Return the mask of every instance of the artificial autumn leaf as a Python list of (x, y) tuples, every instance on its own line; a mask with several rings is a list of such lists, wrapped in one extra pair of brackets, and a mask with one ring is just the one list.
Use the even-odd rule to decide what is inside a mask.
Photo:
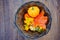
[(24, 13), (24, 17), (25, 19), (30, 17), (27, 12), (25, 15)]
[[(37, 26), (42, 26), (45, 30), (46, 29), (46, 25), (45, 25), (48, 19), (48, 17), (46, 16), (44, 16), (44, 12), (42, 11), (34, 20), (34, 25)], [(43, 25), (41, 25), (41, 24), (42, 24)], [(43, 27), (43, 26), (44, 26), (45, 27)]]

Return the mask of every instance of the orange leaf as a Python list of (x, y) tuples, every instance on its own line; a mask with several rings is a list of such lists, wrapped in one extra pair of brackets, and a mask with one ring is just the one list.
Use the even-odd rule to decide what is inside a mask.
[(24, 16), (25, 20), (27, 16), (29, 19), (30, 16), (26, 13)]

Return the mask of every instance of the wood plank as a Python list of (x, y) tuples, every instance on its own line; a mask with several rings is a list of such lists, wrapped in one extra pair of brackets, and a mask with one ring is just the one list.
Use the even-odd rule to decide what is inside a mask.
[(5, 31), (4, 20), (4, 16), (3, 13), (4, 15), (3, 6), (3, 2), (4, 1), (0, 0), (0, 40), (4, 40), (5, 38)]
[(10, 9), (9, 7), (10, 11), (10, 15), (9, 13), (10, 17), (10, 21), (11, 25), (13, 28), (12, 27), (13, 31), (13, 40), (23, 40), (25, 38), (22, 38), (18, 32), (17, 28), (14, 24), (14, 19), (15, 21), (14, 17), (15, 19), (15, 13), (16, 13), (18, 8), (20, 7), (22, 2), (21, 1), (21, 0), (16, 1), (18, 0), (10, 0), (8, 1), (12, 3), (9, 3), (10, 7), (9, 5)]
[[(58, 11), (57, 15), (58, 13), (58, 30), (59, 32), (57, 33), (60, 33), (60, 29), (59, 31), (60, 27), (60, 0), (57, 0), (58, 6), (57, 7)], [(56, 40), (60, 40), (60, 34), (58, 34), (58, 39)]]
[(5, 39), (3, 40), (13, 40), (13, 31), (11, 29), (10, 22), (9, 11), (9, 5), (8, 0), (3, 0), (3, 5), (4, 7), (3, 11), (4, 9), (4, 15), (3, 13), (4, 17), (4, 21), (5, 31)]

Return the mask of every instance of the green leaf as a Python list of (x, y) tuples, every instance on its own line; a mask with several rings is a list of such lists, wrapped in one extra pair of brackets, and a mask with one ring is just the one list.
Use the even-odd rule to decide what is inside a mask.
[(41, 28), (37, 31), (41, 33), (43, 32), (43, 29)]
[(36, 27), (35, 30), (38, 31), (39, 31), (39, 27)]

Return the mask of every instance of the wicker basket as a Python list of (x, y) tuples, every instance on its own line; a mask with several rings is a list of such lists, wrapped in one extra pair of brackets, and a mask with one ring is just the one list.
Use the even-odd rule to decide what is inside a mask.
[[(15, 24), (18, 29), (18, 30), (20, 33), (21, 35), (22, 33), (22, 36), (30, 38), (37, 38), (47, 34), (49, 31), (51, 27), (52, 17), (51, 19), (51, 14), (49, 10), (43, 3), (36, 1), (30, 1), (32, 2), (28, 2), (24, 4), (18, 9), (16, 14), (15, 17)], [(23, 24), (24, 25), (23, 19), (24, 21), (24, 16), (23, 18), (24, 15), (27, 11), (29, 7), (31, 7), (32, 6), (37, 6), (41, 9), (40, 12), (43, 8), (45, 12), (45, 14), (43, 15), (48, 16), (48, 20), (49, 19), (46, 25), (47, 25), (47, 27), (46, 31), (45, 31), (42, 33), (35, 32), (29, 31), (27, 32), (23, 30), (24, 28)]]

